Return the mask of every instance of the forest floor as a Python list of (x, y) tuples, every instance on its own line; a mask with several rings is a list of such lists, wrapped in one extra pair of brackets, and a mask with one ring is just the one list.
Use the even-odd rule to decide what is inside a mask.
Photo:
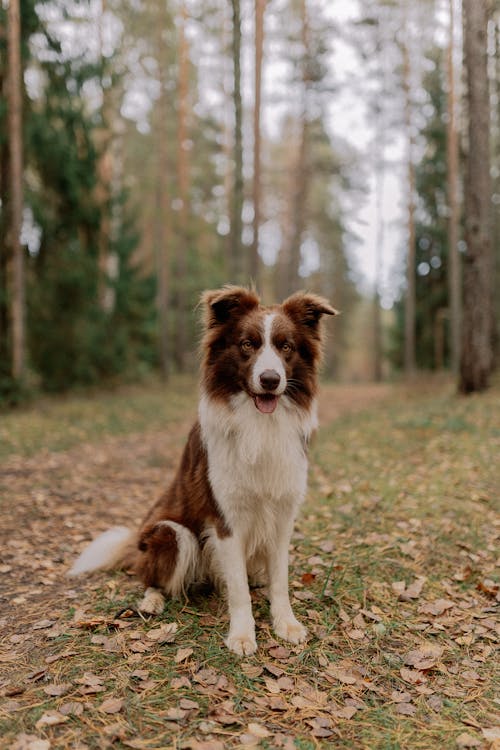
[(308, 750), (333, 747), (375, 750), (500, 747), (498, 578), (500, 429), (498, 419), (499, 390), (467, 398), (456, 397), (449, 383), (420, 386), (323, 386), (320, 414), (322, 427), (311, 452), (310, 491), (292, 539), (290, 581), (294, 608), (311, 633), (306, 644), (295, 646), (275, 640), (269, 626), (268, 606), (262, 589), (253, 592), (259, 650), (255, 656), (240, 660), (222, 645), (228, 622), (224, 606), (215, 595), (184, 602), (168, 602), (161, 618), (142, 618), (134, 610), (140, 591), (136, 581), (122, 572), (100, 573), (83, 580), (64, 577), (75, 555), (94, 534), (114, 524), (135, 524), (172, 476), (194, 413), (194, 383), (178, 380), (169, 387), (129, 388), (114, 393), (43, 401), (26, 411), (0, 416), (0, 499), (1, 507), (0, 587), (0, 746), (17, 750), (108, 748), (221, 750), (235, 746)]

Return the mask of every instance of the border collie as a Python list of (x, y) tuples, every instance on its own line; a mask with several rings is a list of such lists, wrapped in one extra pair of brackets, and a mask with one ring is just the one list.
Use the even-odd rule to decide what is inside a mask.
[(263, 307), (254, 291), (228, 285), (220, 290), (205, 292), (201, 299), (205, 311), (202, 349), (201, 388), (198, 420), (191, 429), (177, 474), (169, 488), (148, 513), (137, 533), (118, 526), (101, 535), (79, 556), (69, 574), (74, 575), (119, 564), (131, 567), (147, 588), (138, 609), (151, 614), (161, 614), (165, 595), (180, 596), (194, 583), (208, 581), (226, 594), (230, 620), (226, 646), (238, 655), (251, 655), (257, 648), (248, 579), (267, 582), (273, 628), (278, 636), (294, 644), (305, 641), (307, 630), (293, 615), (288, 593), (288, 549), (296, 513), (307, 492), (307, 444), (317, 425), (317, 374), (321, 353), (321, 316), (337, 314), (326, 300), (313, 294), (298, 292), (279, 305)]

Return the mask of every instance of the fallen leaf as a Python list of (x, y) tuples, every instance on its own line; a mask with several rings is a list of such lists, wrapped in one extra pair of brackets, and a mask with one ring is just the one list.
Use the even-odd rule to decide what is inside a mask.
[(175, 621), (170, 623), (162, 624), (160, 627), (151, 629), (146, 635), (146, 638), (160, 644), (163, 643), (168, 643), (174, 641), (178, 629), (178, 625)]
[(32, 629), (35, 630), (44, 629), (52, 627), (55, 623), (56, 622), (51, 620), (45, 619), (44, 619), (37, 622), (32, 625)]
[(466, 733), (461, 733), (456, 739), (456, 744), (458, 748), (469, 748), (480, 747), (482, 743), (480, 739), (471, 735)]
[(194, 710), (199, 709), (199, 704), (196, 702), (186, 698), (182, 698), (179, 702), (179, 707), (184, 710)]
[(14, 743), (11, 747), (11, 750), (49, 750), (51, 746), (49, 740), (41, 739), (34, 735), (23, 733), (16, 737)]
[(416, 685), (420, 683), (424, 682), (428, 679), (422, 673), (416, 670), (408, 669), (403, 666), (400, 670), (400, 675), (404, 681), (410, 684)]
[(393, 690), (390, 695), (391, 701), (398, 703), (411, 702), (411, 696), (408, 692), (400, 691)]
[(58, 697), (64, 695), (72, 687), (70, 683), (61, 683), (59, 684), (50, 685), (44, 688), (44, 692), (49, 696)]
[(290, 650), (283, 646), (276, 646), (278, 647), (273, 647), (269, 649), (269, 654), (274, 658), (282, 660), (288, 659), (290, 656)]
[(333, 677), (343, 684), (352, 685), (356, 684), (358, 678), (348, 671), (343, 669), (330, 666), (326, 671), (328, 675)]
[(433, 643), (426, 643), (416, 649), (409, 651), (404, 657), (404, 663), (418, 670), (423, 671), (430, 669), (438, 663), (444, 651), (443, 647)]
[[(496, 743), (500, 741), (500, 726), (493, 726), (495, 727), (483, 728), (481, 730), (483, 735), (488, 742)], [(494, 749), (496, 750), (496, 744)]]
[(425, 602), (418, 608), (418, 612), (424, 614), (430, 614), (436, 616), (443, 614), (446, 610), (452, 608), (456, 603), (448, 599), (439, 599), (429, 602)]
[(350, 720), (356, 713), (358, 709), (354, 706), (347, 705), (339, 709), (332, 710), (332, 715), (337, 718), (340, 718)]
[(409, 716), (413, 716), (416, 712), (416, 708), (413, 704), (405, 702), (397, 703), (395, 711), (399, 714)]
[(440, 712), (443, 706), (443, 701), (440, 695), (435, 694), (428, 697), (427, 699), (427, 703), (432, 710), (437, 713)]
[(171, 707), (163, 714), (164, 718), (170, 721), (180, 721), (188, 715), (189, 711), (176, 707)]
[(270, 736), (271, 733), (263, 726), (259, 724), (255, 723), (250, 723), (247, 728), (248, 732), (258, 738), (264, 738)]
[(404, 601), (410, 601), (419, 597), (423, 587), (427, 579), (425, 576), (419, 577), (399, 594), (399, 600)]
[(107, 714), (114, 714), (120, 712), (123, 707), (124, 702), (123, 699), (113, 698), (108, 698), (100, 705), (99, 710), (100, 711)]
[(193, 649), (189, 647), (187, 648), (179, 648), (174, 658), (175, 663), (179, 664), (180, 663), (188, 659), (193, 653)]
[(84, 711), (84, 707), (81, 703), (74, 701), (70, 701), (60, 706), (59, 711), (65, 716), (72, 715), (76, 716), (80, 716)]
[(52, 710), (44, 712), (35, 725), (37, 729), (47, 726), (53, 726), (64, 723), (69, 719), (58, 711)]
[(261, 675), (263, 671), (263, 667), (257, 665), (253, 665), (247, 662), (246, 662), (241, 665), (241, 670), (245, 675), (251, 679), (255, 679)]

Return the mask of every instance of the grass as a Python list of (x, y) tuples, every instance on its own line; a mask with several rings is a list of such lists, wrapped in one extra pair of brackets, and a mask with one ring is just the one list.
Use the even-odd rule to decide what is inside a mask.
[(125, 435), (163, 427), (166, 423), (179, 421), (193, 410), (194, 379), (176, 376), (168, 386), (154, 379), (147, 385), (123, 387), (96, 395), (89, 393), (78, 396), (48, 397), (39, 400), (34, 407), (8, 411), (0, 415), (0, 461), (13, 454), (26, 457), (34, 455), (41, 450), (62, 451), (83, 443), (93, 442), (111, 436)]
[[(259, 648), (256, 656), (242, 660), (226, 651), (222, 643), (228, 625), (224, 607), (215, 596), (197, 596), (189, 602), (168, 602), (162, 617), (148, 620), (120, 614), (137, 601), (138, 584), (123, 573), (103, 574), (44, 595), (13, 608), (4, 641), (0, 734), (10, 748), (22, 732), (46, 741), (51, 748), (188, 748), (210, 750), (246, 746), (311, 750), (320, 747), (393, 750), (472, 747), (489, 748), (492, 728), (499, 725), (498, 625), (495, 614), (498, 580), (498, 458), (500, 443), (496, 412), (498, 390), (461, 400), (442, 387), (434, 393), (414, 394), (395, 392), (393, 398), (357, 414), (347, 414), (324, 426), (311, 452), (310, 498), (301, 513), (291, 552), (290, 584), (297, 616), (307, 623), (311, 638), (298, 648), (275, 640), (269, 626), (269, 608), (262, 591), (253, 592)], [(111, 434), (134, 435), (142, 443), (148, 430), (159, 428), (166, 409), (171, 431), (191, 407), (183, 384), (177, 393), (158, 392), (101, 398), (91, 403), (51, 404), (48, 413), (24, 414), (22, 425), (15, 425), (9, 448), (17, 454), (36, 450), (36, 436), (50, 425), (52, 450), (76, 445), (77, 435), (61, 435), (75, 414), (83, 414), (82, 436), (94, 434), (84, 420), (97, 410), (101, 417), (99, 439)], [(425, 668), (412, 665), (409, 652), (436, 648), (436, 658)], [(152, 638), (162, 623), (174, 622), (179, 626), (172, 642), (160, 643)], [(407, 586), (423, 576), (422, 590), (412, 598), (401, 596), (401, 581)], [(101, 678), (99, 692), (86, 692), (85, 672)], [(103, 703), (108, 697), (120, 701), (117, 713), (105, 713)], [(65, 695), (49, 696), (45, 689), (66, 683)], [(54, 726), (43, 723), (47, 711), (56, 711)], [(32, 628), (44, 617), (54, 623), (42, 629)], [(62, 554), (66, 566), (73, 552), (69, 549)], [(328, 398), (336, 398), (334, 387), (327, 389)], [(153, 470), (144, 463), (144, 478)]]

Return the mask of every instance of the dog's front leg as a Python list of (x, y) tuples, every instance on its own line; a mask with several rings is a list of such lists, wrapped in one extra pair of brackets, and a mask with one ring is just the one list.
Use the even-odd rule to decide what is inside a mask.
[(288, 578), (288, 548), (294, 524), (284, 524), (278, 531), (275, 545), (269, 546), (268, 555), (269, 596), (273, 626), (275, 633), (285, 640), (295, 644), (303, 642), (307, 635), (307, 630), (294, 616), (289, 599)]
[(255, 625), (252, 610), (244, 550), (241, 541), (234, 536), (217, 540), (217, 553), (220, 569), (226, 586), (230, 623), (229, 633), (225, 642), (230, 650), (241, 656), (253, 654), (257, 648), (255, 633)]

